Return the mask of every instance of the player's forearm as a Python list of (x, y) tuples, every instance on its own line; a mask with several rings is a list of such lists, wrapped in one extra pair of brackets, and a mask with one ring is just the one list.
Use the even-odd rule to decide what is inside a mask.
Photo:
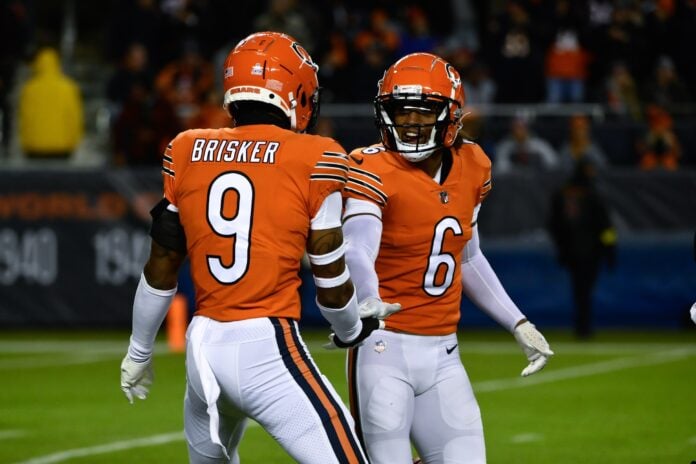
[(526, 318), (508, 295), (483, 253), (477, 253), (473, 258), (463, 263), (461, 272), (462, 278), (463, 290), (467, 297), (480, 309), (509, 331), (512, 332), (517, 324)]
[(346, 241), (346, 248), (345, 259), (356, 289), (358, 301), (362, 302), (371, 297), (379, 299), (379, 279), (374, 267), (375, 260), (378, 253), (381, 240), (382, 224), (380, 218), (366, 214), (361, 214), (347, 219), (343, 226), (344, 234)]
[(134, 298), (131, 342), (129, 348), (129, 354), (135, 361), (143, 361), (151, 356), (156, 335), (167, 313), (169, 307), (177, 289), (176, 287), (168, 290), (159, 290), (149, 285), (144, 275), (142, 275)]
[(347, 247), (345, 259), (356, 289), (357, 299), (361, 302), (370, 297), (379, 298), (379, 280), (373, 264), (365, 251), (360, 250), (360, 245)]

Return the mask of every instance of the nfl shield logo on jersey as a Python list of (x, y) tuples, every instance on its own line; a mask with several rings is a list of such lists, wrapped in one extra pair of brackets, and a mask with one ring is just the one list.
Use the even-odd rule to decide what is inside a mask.
[(375, 343), (374, 349), (377, 353), (381, 353), (385, 351), (386, 347), (386, 343), (384, 341), (380, 340)]

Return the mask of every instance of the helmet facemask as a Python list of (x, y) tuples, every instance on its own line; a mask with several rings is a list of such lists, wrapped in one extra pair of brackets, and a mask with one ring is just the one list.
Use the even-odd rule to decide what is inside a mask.
[[(451, 126), (459, 124), (459, 120), (452, 120), (451, 115), (461, 111), (458, 107), (452, 112), (452, 105), (459, 106), (456, 102), (448, 98), (437, 95), (416, 93), (410, 94), (396, 94), (381, 95), (375, 99), (375, 111), (376, 123), (380, 131), (383, 144), (387, 149), (397, 152), (410, 162), (418, 162), (424, 160), (441, 148), (445, 147), (445, 141), (448, 130)], [(415, 112), (425, 115), (431, 114), (433, 123), (411, 122), (397, 123), (398, 113), (406, 114), (410, 112)]]

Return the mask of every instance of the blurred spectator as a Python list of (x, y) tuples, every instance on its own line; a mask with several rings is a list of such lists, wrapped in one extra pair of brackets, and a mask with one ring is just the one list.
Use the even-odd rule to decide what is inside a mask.
[(161, 48), (166, 41), (162, 41), (163, 33), (163, 18), (157, 0), (112, 0), (112, 11), (107, 16), (109, 23), (107, 54), (110, 59), (117, 61), (125, 55), (129, 46), (134, 43), (140, 43), (145, 47), (151, 59), (156, 60), (155, 66), (159, 66), (164, 63)]
[(476, 9), (473, 4), (472, 0), (450, 0), (452, 10), (453, 30), (451, 35), (446, 44), (452, 48), (464, 48), (472, 52), (478, 52), (480, 44), (480, 33)]
[(364, 50), (363, 55), (358, 58), (359, 60), (352, 68), (352, 77), (348, 94), (352, 102), (372, 102), (377, 93), (377, 88), (376, 84), (382, 77), (390, 62), (389, 53), (379, 42), (374, 42)]
[(524, 170), (532, 170), (536, 171), (553, 170), (559, 166), (558, 155), (548, 142), (530, 132), (528, 123), (523, 117), (517, 117), (512, 120), (510, 133), (496, 145), (493, 166), (494, 173), (503, 173)]
[(648, 49), (649, 38), (645, 35), (644, 19), (637, 2), (630, 0), (617, 0), (614, 4), (611, 21), (605, 28), (595, 31), (593, 45), (591, 51), (596, 58), (593, 64), (594, 71), (599, 76), (605, 76), (613, 63), (620, 61), (626, 65), (633, 76), (642, 76), (648, 74), (651, 64)]
[(495, 102), (496, 88), (496, 84), (490, 77), (488, 68), (484, 63), (478, 62), (473, 62), (468, 68), (463, 76), (463, 85), (465, 93), (466, 104), (471, 106), (491, 104)]
[(611, 70), (611, 74), (607, 78), (605, 86), (606, 88), (606, 102), (611, 112), (615, 115), (635, 120), (640, 120), (642, 116), (641, 104), (636, 83), (627, 66), (621, 62), (615, 62)]
[(465, 109), (465, 114), (462, 120), (462, 126), (460, 130), (460, 134), (463, 139), (474, 141), (487, 153), (494, 153), (494, 149), (493, 142), (490, 137), (487, 137), (484, 117), (480, 113), (476, 108), (467, 106)]
[(155, 81), (156, 90), (161, 95), (174, 107), (176, 114), (184, 127), (190, 127), (190, 119), (198, 113), (200, 106), (214, 86), (214, 78), (212, 65), (201, 56), (196, 42), (188, 41), (180, 58), (164, 67), (158, 74)]
[(648, 42), (648, 58), (651, 63), (655, 63), (659, 56), (672, 53), (676, 50), (678, 38), (677, 37), (678, 31), (676, 13), (676, 0), (654, 0), (644, 6), (645, 26), (645, 33), (650, 39)]
[[(227, 11), (219, 5), (214, 6), (210, 4), (210, 0), (160, 0), (159, 4), (162, 12), (162, 35), (168, 39), (160, 42), (160, 52), (163, 63), (169, 63), (179, 58), (182, 53), (193, 44), (200, 55), (208, 57), (213, 53), (213, 45), (209, 43), (210, 37), (209, 28), (214, 27), (215, 23), (203, 23), (206, 19), (210, 20), (210, 15), (205, 14), (205, 9), (217, 8), (217, 14), (223, 14)], [(225, 23), (222, 27), (228, 27)]]
[(673, 111), (689, 103), (691, 100), (688, 89), (677, 74), (672, 60), (666, 56), (662, 56), (659, 60), (652, 79), (646, 83), (644, 100), (648, 103), (652, 103), (660, 106), (669, 111)]
[(222, 128), (231, 126), (231, 118), (222, 105), (223, 97), (216, 92), (211, 90), (207, 95), (204, 101), (200, 106), (197, 114), (191, 120), (189, 124), (189, 128)]
[(686, 1), (679, 1), (676, 6), (675, 18), (676, 22), (675, 28), (676, 32), (674, 47), (672, 51), (672, 55), (677, 65), (677, 68), (682, 76), (692, 96), (696, 96), (696, 61), (694, 58), (694, 53), (693, 44), (696, 43), (696, 1), (692, 0)]
[(354, 46), (359, 53), (366, 54), (378, 47), (386, 56), (384, 69), (386, 69), (386, 65), (396, 53), (400, 44), (400, 37), (388, 14), (385, 10), (376, 8), (370, 14), (369, 28), (359, 31), (354, 40)]
[(588, 5), (588, 12), (589, 16), (588, 21), (588, 25), (593, 31), (603, 27), (607, 26), (611, 21), (613, 10), (613, 0), (589, 0)]
[(317, 121), (316, 125), (311, 133), (325, 137), (336, 138), (335, 129), (334, 123), (332, 119), (328, 117), (322, 117), (320, 116)]
[(181, 128), (171, 103), (160, 97), (155, 97), (141, 85), (137, 84), (132, 87), (131, 92), (113, 126), (114, 165), (148, 165), (157, 166), (162, 164), (162, 154), (170, 140), (178, 133)]
[(305, 16), (298, 10), (297, 0), (270, 0), (266, 11), (256, 18), (254, 22), (254, 28), (259, 31), (273, 31), (282, 32), (290, 35), (303, 45), (310, 54), (314, 52), (316, 47), (316, 41), (311, 32), (311, 28), (307, 21)]
[(560, 150), (560, 164), (562, 169), (567, 172), (572, 172), (579, 162), (587, 162), (593, 165), (594, 169), (600, 169), (605, 168), (607, 164), (606, 157), (601, 148), (592, 140), (590, 132), (590, 123), (586, 115), (574, 115), (569, 118), (569, 137)]
[(68, 159), (78, 146), (83, 136), (83, 106), (79, 89), (75, 81), (63, 73), (57, 51), (51, 48), (43, 48), (38, 52), (32, 66), (33, 76), (21, 86), (19, 106), (19, 124), (20, 144), (25, 155), (30, 158)]
[(141, 43), (132, 43), (123, 57), (119, 67), (109, 80), (107, 86), (107, 95), (114, 108), (113, 114), (118, 115), (123, 104), (130, 96), (132, 89), (136, 85), (145, 89), (149, 92), (152, 90), (154, 78), (152, 70), (150, 68), (148, 61), (147, 49)]
[(398, 55), (403, 56), (417, 52), (431, 52), (436, 48), (438, 41), (431, 33), (429, 21), (424, 12), (418, 6), (411, 6), (407, 8), (406, 21), (406, 27), (403, 34), (401, 34)]
[(350, 77), (348, 72), (349, 58), (349, 52), (346, 37), (340, 33), (334, 30), (329, 37), (329, 49), (322, 58), (319, 70), (319, 78), (323, 85), (322, 92), (322, 101), (332, 102), (337, 99), (338, 95), (345, 94), (345, 90), (348, 86), (350, 82)]
[(605, 260), (609, 268), (614, 268), (616, 233), (612, 226), (608, 212), (603, 200), (596, 190), (594, 183), (595, 172), (593, 164), (583, 159), (576, 166), (572, 175), (566, 184), (552, 196), (547, 226), (550, 235), (555, 245), (559, 264), (567, 269), (570, 274), (574, 304), (574, 330), (576, 336), (583, 339), (592, 336), (592, 295), (601, 264)]
[(544, 96), (543, 51), (541, 40), (537, 30), (522, 0), (507, 0), (505, 11), (493, 19), (488, 27), (488, 41), (487, 60), (491, 64), (492, 74), (497, 86), (496, 101), (500, 103), (534, 103), (542, 101)]
[(10, 95), (14, 85), (16, 69), (27, 50), (30, 32), (30, 22), (24, 2), (17, 0), (0, 0), (0, 118), (1, 122), (0, 131), (0, 160), (9, 150), (12, 132), (13, 107)]
[(547, 103), (576, 103), (583, 102), (585, 98), (585, 81), (588, 71), (588, 53), (583, 47), (580, 39), (582, 24), (578, 17), (574, 15), (569, 0), (558, 0), (556, 4), (555, 19), (555, 37), (547, 52), (546, 59)]
[(678, 139), (673, 129), (673, 123), (672, 118), (669, 113), (662, 108), (655, 105), (650, 105), (646, 110), (646, 117), (648, 124), (648, 131), (638, 143), (638, 150), (640, 158), (639, 165), (641, 169), (646, 170), (662, 169), (669, 170), (676, 170), (681, 156), (681, 147)]

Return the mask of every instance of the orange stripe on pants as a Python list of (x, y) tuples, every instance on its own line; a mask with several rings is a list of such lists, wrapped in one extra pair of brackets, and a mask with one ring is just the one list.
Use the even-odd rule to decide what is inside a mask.
[(350, 463), (359, 463), (363, 462), (355, 451), (348, 436), (349, 432), (343, 426), (339, 418), (340, 412), (335, 408), (317, 379), (310, 368), (300, 354), (299, 349), (295, 343), (291, 333), (291, 327), (287, 320), (283, 319), (278, 319), (283, 330), (283, 335), (293, 361), (321, 403), (329, 414), (333, 428), (340, 441), (342, 448)]

